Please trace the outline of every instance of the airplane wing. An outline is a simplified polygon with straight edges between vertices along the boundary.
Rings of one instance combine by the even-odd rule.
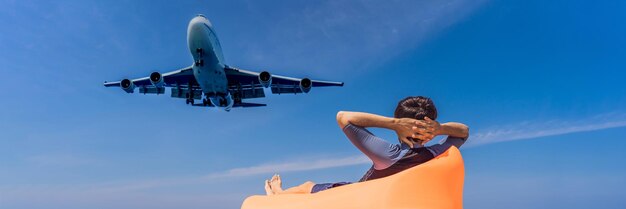
[[[162,79],[154,79],[162,81],[161,86],[169,87],[173,87],[182,86],[186,87],[190,84],[194,85],[195,83],[197,86],[197,81],[196,81],[192,71],[192,67],[191,66],[184,68],[159,75]],[[130,80],[134,86],[141,88],[144,87],[151,87],[155,85],[153,85],[150,77],[139,78]],[[125,80],[120,80],[122,81],[106,82],[105,80],[104,85],[106,87],[123,87],[122,84]],[[150,76],[157,76],[154,73]]]
[[[295,78],[278,75],[271,75],[266,72],[255,72],[236,68],[228,66],[226,66],[225,71],[229,82],[229,86],[242,86],[242,85],[259,88],[265,85],[269,85],[273,94],[294,93],[292,94],[303,93],[307,93],[311,87],[344,86],[343,82],[313,80],[306,78]],[[266,73],[270,77],[267,83],[262,83],[259,78],[262,73]]]
[[[322,81],[305,78],[301,79],[277,75],[272,75],[267,72],[256,72],[238,69],[226,66],[224,70],[228,81],[228,89],[234,99],[235,103],[232,107],[252,107],[265,106],[265,104],[247,103],[242,101],[242,99],[264,98],[265,94],[263,90],[264,87],[270,87],[273,94],[296,93],[308,93],[312,87],[339,86],[343,86],[343,82]],[[165,87],[171,87],[171,97],[187,99],[187,103],[194,105],[193,99],[198,100],[203,98],[203,93],[194,76],[192,66],[162,74],[158,72],[153,72],[147,77],[132,79],[127,79],[111,82],[104,81],[104,87],[119,87],[127,93],[133,93],[135,88],[139,89],[139,93],[146,94],[165,94]],[[204,100],[202,105],[195,106],[212,106]]]

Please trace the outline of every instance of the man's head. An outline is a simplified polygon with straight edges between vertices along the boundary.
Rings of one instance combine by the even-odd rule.
[[[408,97],[400,101],[397,106],[394,113],[394,118],[410,118],[419,120],[423,120],[425,116],[435,121],[437,117],[437,110],[433,102],[430,98],[421,96],[415,96],[413,97]]]

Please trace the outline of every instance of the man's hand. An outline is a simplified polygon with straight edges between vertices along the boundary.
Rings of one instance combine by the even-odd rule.
[[[427,117],[425,117],[424,120],[416,120],[416,127],[413,128],[413,131],[418,134],[413,138],[419,139],[422,145],[426,144],[428,142],[438,135],[440,135],[441,127],[441,126],[438,122]]]
[[[397,118],[399,119],[395,119],[393,130],[395,131],[398,136],[400,141],[405,143],[411,147],[412,149],[413,147],[416,142],[411,139],[416,138],[418,138],[420,134],[421,133],[417,132],[418,126],[417,126],[420,121],[418,120],[407,118]]]

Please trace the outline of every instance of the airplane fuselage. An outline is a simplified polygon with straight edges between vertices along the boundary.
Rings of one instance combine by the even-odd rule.
[[[209,97],[224,96],[228,95],[228,81],[224,69],[224,60],[220,43],[210,21],[202,15],[198,15],[190,21],[188,28],[188,33],[187,38],[189,50],[192,55],[194,60],[193,68],[193,73],[203,93]]]

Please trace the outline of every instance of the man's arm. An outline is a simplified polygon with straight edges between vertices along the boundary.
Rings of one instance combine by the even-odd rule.
[[[394,118],[377,115],[369,113],[357,112],[340,111],[337,115],[337,121],[340,127],[340,128],[344,129],[348,124],[351,124],[362,127],[376,127],[389,129],[394,130],[397,134],[400,140],[405,143],[412,147],[414,146],[414,142],[408,138],[417,138],[421,137],[417,130],[417,126],[418,120],[406,118]]]
[[[461,123],[455,122],[446,122],[448,123],[441,124],[438,133],[437,131],[437,135],[446,135],[461,138],[467,138],[469,135],[469,129],[467,125]]]
[[[382,128],[393,129],[394,123],[398,123],[397,122],[396,118],[392,118],[373,114],[369,113],[359,112],[355,112],[341,111],[337,113],[337,121],[339,125],[342,129],[349,124],[351,124],[363,127],[377,127]]]

